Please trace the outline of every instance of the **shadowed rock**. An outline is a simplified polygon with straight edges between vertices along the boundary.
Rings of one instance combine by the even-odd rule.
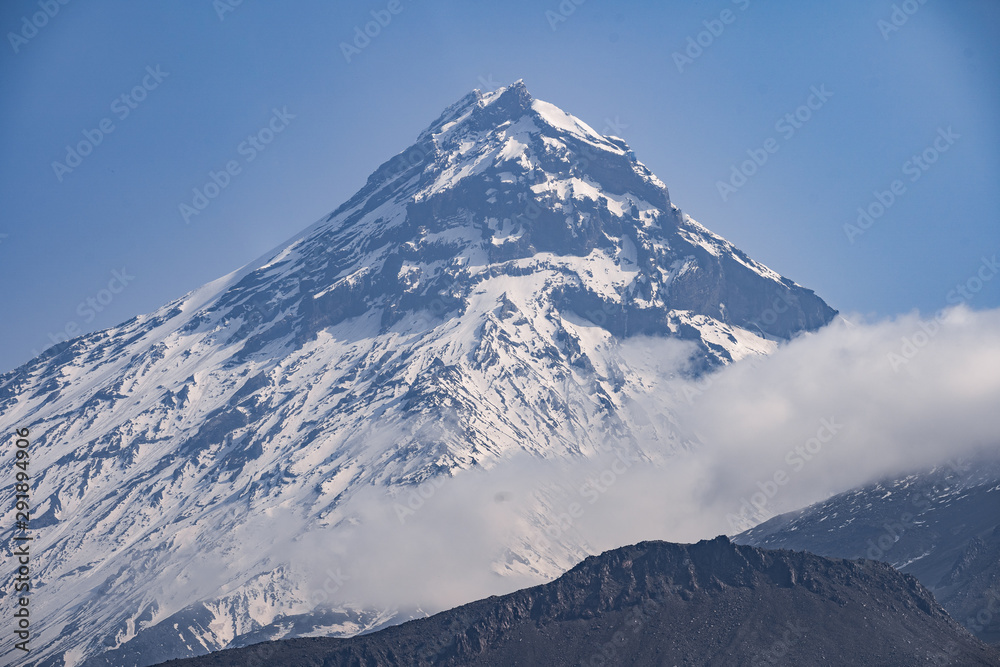
[[[1000,652],[975,639],[948,615],[915,579],[879,562],[834,560],[800,552],[772,551],[737,545],[721,537],[691,545],[649,541],[590,557],[553,582],[499,597],[492,597],[426,618],[350,639],[309,638],[274,642],[166,663],[172,667],[249,667],[253,665],[293,665],[304,667],[426,665],[860,665],[905,666],[925,664],[1000,665]]]

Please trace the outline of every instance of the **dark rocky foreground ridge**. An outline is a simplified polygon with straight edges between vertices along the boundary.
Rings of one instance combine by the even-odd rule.
[[[866,558],[884,561],[917,578],[953,617],[983,641],[1000,645],[1000,460],[993,458],[956,462],[923,472],[885,480],[840,494],[803,509],[777,516],[733,538],[738,542],[762,548],[803,550],[834,558]]]
[[[304,638],[272,642],[164,663],[172,667],[251,667],[255,665],[294,665],[300,667],[427,665],[881,665],[1000,665],[1000,651],[980,642],[951,618],[917,580],[879,562],[829,559],[802,552],[770,551],[731,543],[726,537],[689,545],[647,541],[590,557],[551,583],[479,601],[429,617],[349,639]]]

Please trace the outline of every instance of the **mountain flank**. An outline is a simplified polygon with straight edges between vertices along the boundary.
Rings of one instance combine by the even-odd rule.
[[[763,548],[804,550],[830,557],[875,559],[885,561],[903,572],[913,575],[938,598],[944,608],[978,637],[991,644],[1000,644],[1000,463],[992,458],[953,462],[934,469],[885,480],[835,496],[806,508],[777,516],[735,537],[735,541]]]
[[[999,665],[1000,652],[975,639],[938,605],[931,594],[913,578],[879,562],[829,559],[802,552],[770,551],[739,545],[721,537],[691,545],[649,541],[591,556],[551,583],[472,603],[439,614],[350,639],[306,638],[272,642],[164,663],[165,667],[245,667],[256,664],[309,667],[427,665],[706,665],[718,666],[785,665]]]
[[[673,205],[666,187],[620,138],[602,136],[579,119],[535,97],[519,82],[493,92],[474,91],[446,109],[407,150],[386,161],[346,203],[263,257],[148,314],[54,347],[0,378],[0,430],[31,425],[39,467],[33,482],[33,528],[44,531],[45,555],[33,577],[40,590],[37,666],[135,667],[291,634],[351,636],[409,618],[381,608],[367,593],[375,584],[356,579],[333,600],[316,597],[328,563],[314,563],[317,551],[343,552],[343,571],[364,570],[374,554],[348,551],[356,527],[379,531],[379,500],[405,497],[517,456],[571,463],[597,462],[614,450],[657,466],[693,445],[678,416],[690,403],[676,391],[652,391],[666,375],[694,376],[775,349],[779,341],[825,326],[837,313],[815,293],[753,259]],[[550,581],[587,553],[576,537],[543,548],[522,536],[470,567],[532,582]],[[651,339],[678,358],[667,370],[638,358],[633,347]],[[523,512],[529,531],[543,528],[555,497],[541,497]],[[12,582],[0,581],[0,614],[13,612]],[[14,488],[0,487],[0,501],[14,506]],[[15,660],[15,648],[0,648],[0,663]],[[14,449],[0,450],[0,465],[10,465]],[[385,550],[406,554],[406,543]]]

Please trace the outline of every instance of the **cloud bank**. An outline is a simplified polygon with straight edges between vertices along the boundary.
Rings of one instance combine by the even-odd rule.
[[[590,554],[647,539],[691,541],[734,533],[767,516],[793,510],[883,477],[920,470],[952,460],[1000,451],[1000,310],[975,312],[960,306],[929,319],[913,314],[875,323],[851,316],[785,344],[769,357],[738,363],[697,381],[683,380],[674,342],[663,341],[662,375],[651,405],[674,404],[680,427],[694,446],[656,465],[643,462],[626,448],[610,449],[595,461],[555,462],[518,456],[488,471],[474,470],[426,489],[415,512],[399,512],[407,499],[370,496],[357,525],[335,548],[350,566],[342,598],[432,611],[547,580],[546,571],[562,571]],[[657,355],[657,343],[648,339],[634,343],[644,355]]]

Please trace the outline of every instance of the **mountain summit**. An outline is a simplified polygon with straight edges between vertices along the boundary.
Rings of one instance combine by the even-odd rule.
[[[0,421],[7,430],[31,426],[35,460],[33,528],[38,530],[37,608],[40,619],[37,665],[141,664],[289,634],[351,634],[377,626],[393,616],[364,606],[327,608],[314,598],[317,562],[292,557],[310,534],[327,540],[360,524],[360,489],[396,493],[443,481],[517,453],[549,460],[595,458],[612,441],[625,443],[643,461],[665,461],[674,449],[688,446],[667,405],[646,411],[654,380],[621,352],[638,335],[675,340],[688,351],[687,372],[694,374],[775,348],[776,341],[822,326],[836,313],[812,292],[762,266],[676,209],[663,185],[619,138],[601,136],[577,118],[531,96],[521,82],[491,93],[474,92],[446,110],[407,150],[380,166],[353,198],[266,257],[154,311],[55,347],[0,379]],[[522,542],[513,546],[493,571],[542,578],[556,575],[575,561],[562,544],[543,551]],[[10,583],[2,583],[5,609],[11,604]]]

